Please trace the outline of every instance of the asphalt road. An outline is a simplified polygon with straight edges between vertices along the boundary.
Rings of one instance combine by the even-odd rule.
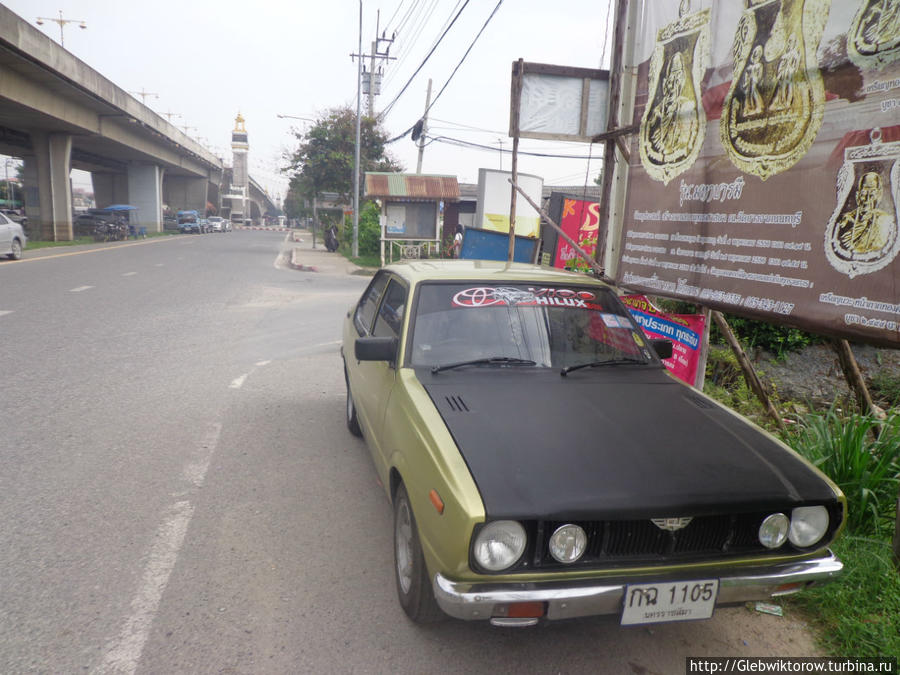
[[[391,512],[362,442],[347,433],[344,423],[344,387],[338,346],[341,320],[368,280],[323,264],[319,273],[286,269],[281,255],[289,246],[282,232],[240,231],[234,233],[170,237],[116,245],[26,252],[26,260],[0,264],[0,672],[405,673],[684,673],[686,655],[815,655],[805,624],[794,616],[774,617],[738,608],[718,611],[710,622],[621,629],[613,618],[570,621],[523,630],[451,621],[422,629],[409,623],[396,602],[392,569]]]

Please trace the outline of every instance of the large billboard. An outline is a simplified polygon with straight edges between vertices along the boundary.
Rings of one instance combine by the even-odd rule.
[[[637,74],[634,122],[640,129],[632,138],[628,192],[617,276],[619,283],[643,291],[678,297],[723,310],[886,345],[900,344],[900,0],[744,0],[740,2],[633,0],[641,6],[634,58]]]

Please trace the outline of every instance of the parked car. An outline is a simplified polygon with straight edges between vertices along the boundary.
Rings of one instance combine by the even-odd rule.
[[[163,230],[180,230],[177,218],[170,216],[163,216]]]
[[[21,259],[23,250],[27,247],[27,238],[22,225],[12,220],[4,214],[0,212],[0,255],[7,255],[10,259],[17,260]]]
[[[379,271],[346,317],[341,348],[347,385],[346,420],[351,433],[364,436],[394,511],[394,575],[400,604],[413,621],[429,621],[446,615],[507,626],[594,615],[617,615],[622,625],[711,618],[715,608],[788,594],[838,576],[843,564],[827,549],[844,525],[846,499],[834,483],[780,441],[705,395],[669,376],[659,358],[671,356],[672,342],[646,338],[611,286],[587,276],[528,265],[466,260],[429,260],[391,265]]]
[[[207,232],[206,220],[200,217],[196,210],[187,210],[177,212],[177,217],[180,233],[186,233],[201,234]]]
[[[21,225],[23,229],[27,229],[28,224],[28,220],[26,215],[15,209],[3,209],[2,212],[5,215],[11,220]]]
[[[210,232],[225,232],[224,225],[226,221],[222,218],[217,216],[211,216],[205,220],[207,220],[208,226]]]

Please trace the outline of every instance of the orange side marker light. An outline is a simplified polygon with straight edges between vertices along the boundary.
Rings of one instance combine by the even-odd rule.
[[[444,510],[444,504],[442,500],[436,490],[432,489],[429,494],[429,497],[431,502],[439,514],[442,514]]]

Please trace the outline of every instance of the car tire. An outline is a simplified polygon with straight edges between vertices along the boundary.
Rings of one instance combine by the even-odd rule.
[[[447,617],[437,604],[428,574],[414,516],[405,486],[401,483],[397,488],[394,497],[394,561],[395,579],[399,602],[409,618],[416,623],[434,623]]]
[[[14,238],[11,243],[11,248],[8,257],[13,260],[18,260],[22,258],[22,246],[21,242],[18,238]]]
[[[350,389],[349,379],[345,367],[344,371],[346,388],[346,419],[347,427],[351,434],[358,437],[362,437],[362,432],[358,420],[357,413]]]

